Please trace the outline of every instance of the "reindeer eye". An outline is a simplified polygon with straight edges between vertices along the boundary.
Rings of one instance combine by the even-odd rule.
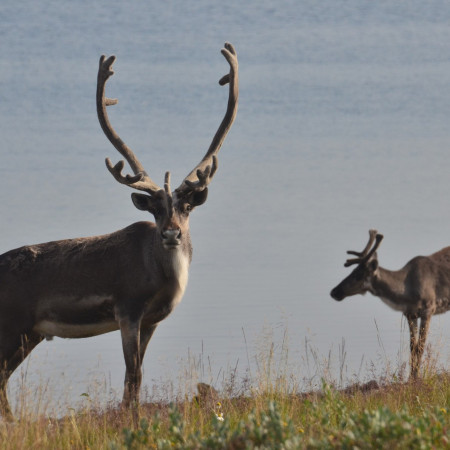
[[[188,212],[192,211],[193,208],[192,205],[188,204],[186,204],[185,209],[186,212]]]

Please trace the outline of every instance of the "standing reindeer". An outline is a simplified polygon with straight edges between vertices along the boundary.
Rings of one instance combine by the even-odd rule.
[[[206,201],[209,184],[217,168],[217,154],[236,116],[238,100],[238,62],[234,47],[227,42],[221,52],[229,64],[231,70],[219,81],[220,85],[230,84],[227,110],[207,152],[201,161],[172,193],[170,186],[170,173],[166,172],[164,187],[160,187],[153,182],[129,147],[122,141],[110,124],[105,107],[118,102],[104,96],[106,82],[113,73],[114,56],[100,58],[97,87],[97,113],[103,131],[114,146],[128,162],[134,175],[123,175],[124,160],[114,165],[106,158],[107,168],[118,182],[145,193],[132,193],[132,200],[136,208],[149,212],[155,217],[155,222],[138,222],[108,235],[71,239],[21,247],[0,255],[0,411],[5,418],[13,419],[7,396],[7,382],[10,376],[37,344],[45,338],[56,336],[64,338],[85,338],[120,329],[126,369],[123,398],[123,406],[138,404],[141,379],[141,366],[148,343],[158,324],[169,315],[182,298],[188,281],[188,270],[192,256],[192,246],[189,231],[189,215],[192,210]]]
[[[376,251],[384,237],[375,230],[370,230],[368,243],[362,252],[348,251],[347,253],[357,256],[346,261],[345,266],[357,265],[350,275],[332,290],[330,294],[335,300],[340,301],[349,296],[369,292],[378,297],[390,307],[404,314],[408,322],[410,334],[410,374],[411,378],[417,378],[431,319],[434,314],[440,314],[450,310],[450,247],[445,248],[429,256],[418,256],[409,261],[403,268],[397,271],[389,271],[379,266]],[[418,334],[418,319],[420,319],[420,330]]]

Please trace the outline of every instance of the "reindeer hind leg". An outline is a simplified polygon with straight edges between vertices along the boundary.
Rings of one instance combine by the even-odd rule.
[[[419,335],[417,347],[417,374],[421,364],[421,360],[424,352],[425,346],[431,320],[431,316],[426,316],[421,318],[420,325]]]
[[[5,372],[4,370],[0,370],[0,413],[4,420],[9,421],[9,422],[15,420],[11,410],[8,399],[7,394],[7,384],[9,376]]]
[[[10,377],[15,370],[36,346],[42,341],[42,337],[34,333],[20,335],[13,339],[11,339],[11,335],[6,336],[0,336],[0,412],[3,418],[9,421],[14,419],[8,399],[7,392],[7,384]]]

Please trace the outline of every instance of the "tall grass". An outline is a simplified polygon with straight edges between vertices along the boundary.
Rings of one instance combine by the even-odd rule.
[[[23,383],[23,397],[18,400],[16,410],[17,421],[13,423],[0,422],[0,449],[103,449],[178,448],[183,449],[306,448],[316,449],[337,448],[450,448],[450,373],[436,366],[436,359],[430,350],[423,364],[423,376],[419,381],[405,382],[403,365],[394,370],[388,364],[383,374],[370,382],[353,378],[350,386],[344,378],[345,343],[340,344],[337,377],[332,380],[330,355],[323,357],[306,341],[307,351],[301,369],[290,363],[287,332],[276,345],[269,332],[267,338],[254,355],[256,363],[242,375],[234,366],[213,377],[203,356],[191,357],[180,372],[179,391],[173,397],[173,386],[169,387],[167,393],[174,402],[168,404],[160,391],[157,400],[148,398],[137,411],[121,410],[116,401],[108,403],[98,401],[93,393],[82,395],[78,406],[59,417],[51,417],[46,411],[46,384],[32,398],[26,390],[26,378]],[[204,388],[196,392],[197,382],[201,379],[215,385],[219,390]]]

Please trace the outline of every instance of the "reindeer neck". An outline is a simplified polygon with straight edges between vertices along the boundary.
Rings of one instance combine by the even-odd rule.
[[[161,246],[160,250],[163,254],[162,263],[164,274],[169,278],[175,278],[175,279],[187,277],[187,271],[192,259],[192,246],[189,233],[184,237],[181,245],[177,249],[171,250],[166,250]],[[184,281],[179,280],[182,285]]]
[[[372,278],[369,289],[372,294],[380,298],[391,307],[397,310],[403,310],[408,300],[406,297],[406,287],[405,282],[407,274],[407,271],[402,270],[396,271],[392,271],[379,267]]]

